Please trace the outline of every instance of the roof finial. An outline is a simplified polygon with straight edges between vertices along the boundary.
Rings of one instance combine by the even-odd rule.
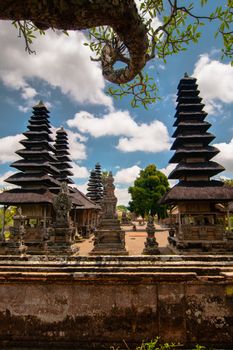
[[[188,78],[189,77],[187,72],[185,72],[184,75],[185,78]]]
[[[33,107],[34,108],[46,108],[42,100],[40,100],[38,104]]]

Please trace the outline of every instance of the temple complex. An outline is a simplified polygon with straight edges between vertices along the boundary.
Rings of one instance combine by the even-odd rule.
[[[94,247],[90,255],[124,255],[128,254],[125,247],[125,232],[120,228],[120,223],[116,216],[116,209],[117,199],[114,193],[115,187],[113,183],[114,181],[111,171],[104,181],[104,189],[103,198],[101,203],[102,209],[102,215],[99,227],[95,232]]]
[[[176,129],[173,135],[175,139],[171,149],[176,150],[169,163],[178,163],[169,176],[170,179],[175,179],[179,181],[163,198],[161,203],[168,204],[173,206],[171,213],[174,213],[175,221],[170,231],[169,243],[171,248],[176,252],[187,252],[191,251],[206,252],[219,251],[217,252],[233,251],[233,245],[232,234],[230,228],[229,211],[227,220],[228,203],[233,200],[233,188],[217,180],[210,179],[224,170],[222,166],[211,160],[220,150],[210,145],[211,141],[215,138],[213,134],[207,132],[211,124],[205,120],[207,113],[203,110],[204,106],[200,97],[196,79],[185,74],[178,86],[178,94],[176,112],[175,116],[176,120],[174,124]]]
[[[3,234],[0,249],[0,253],[18,254],[20,245],[20,232],[24,232],[23,238],[24,243],[27,247],[27,252],[31,254],[44,254],[44,241],[53,253],[68,253],[71,244],[76,231],[85,232],[93,230],[96,225],[100,207],[75,188],[68,187],[67,185],[73,182],[68,176],[72,176],[69,154],[68,137],[63,127],[57,131],[55,145],[52,144],[53,140],[51,136],[51,128],[49,120],[49,112],[42,102],[33,107],[33,114],[29,120],[27,131],[22,134],[26,137],[19,142],[25,147],[16,152],[21,158],[10,165],[20,171],[5,179],[5,181],[18,187],[0,193],[0,203],[4,205],[4,211],[9,206],[15,206],[18,208],[11,231],[11,239],[5,243]]]

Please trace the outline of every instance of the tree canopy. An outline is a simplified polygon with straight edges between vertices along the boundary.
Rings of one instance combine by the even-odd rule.
[[[166,216],[166,206],[161,206],[158,202],[162,196],[166,193],[169,188],[169,184],[167,178],[163,173],[156,169],[156,166],[153,164],[149,164],[145,169],[140,171],[140,174],[134,182],[133,186],[129,188],[129,192],[133,200],[129,202],[129,211],[137,213],[135,214],[141,215],[144,219],[145,215],[151,214],[153,217],[156,213],[160,219]]]
[[[16,208],[11,206],[10,207],[9,206],[5,212],[5,221],[4,225],[7,226],[12,225],[13,223],[13,216],[14,216],[16,212]],[[0,208],[0,231],[2,230],[3,226],[3,213],[4,209],[2,208]]]
[[[222,57],[226,57],[232,60],[233,56],[232,46],[233,42],[232,28],[233,18],[233,0],[222,0],[220,7],[210,0],[185,1],[179,0],[94,0],[90,1],[82,0],[23,0],[5,0],[0,2],[0,20],[12,20],[26,41],[26,50],[31,51],[30,45],[37,32],[43,33],[48,28],[64,30],[65,34],[67,30],[88,30],[89,40],[85,45],[89,45],[95,56],[93,60],[101,61],[103,76],[109,81],[118,85],[114,88],[110,87],[108,91],[111,95],[120,97],[131,94],[132,98],[131,104],[134,108],[140,103],[146,106],[157,99],[157,86],[154,80],[143,71],[146,63],[154,59],[162,59],[165,63],[167,56],[186,50],[191,43],[197,43],[201,34],[201,28],[204,24],[215,21],[217,22],[216,31],[213,35],[222,37]],[[211,3],[211,12],[205,7]]]

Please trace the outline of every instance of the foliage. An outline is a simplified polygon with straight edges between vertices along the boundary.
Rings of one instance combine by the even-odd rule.
[[[5,226],[11,226],[13,223],[13,216],[15,215],[16,211],[16,207],[11,206],[9,207],[8,207],[5,213]],[[0,208],[0,231],[2,230],[3,224],[3,213],[4,209],[2,208]]]
[[[149,40],[149,45],[147,53],[147,61],[162,59],[165,64],[168,56],[187,50],[188,46],[193,43],[196,44],[201,36],[201,27],[210,22],[217,21],[218,25],[214,37],[221,36],[223,44],[222,53],[222,58],[226,57],[233,60],[233,37],[232,33],[233,13],[233,0],[224,0],[221,6],[213,6],[214,10],[206,15],[201,14],[207,12],[204,8],[210,1],[206,0],[202,0],[194,2],[186,1],[185,7],[181,0],[140,0],[140,12],[146,26]],[[148,104],[156,102],[159,98],[157,85],[153,77],[151,77],[146,73],[141,71],[134,80],[125,84],[121,84],[117,87],[110,87],[107,92],[116,98],[121,98],[127,95],[132,95],[131,106],[138,107],[141,103],[146,109]],[[107,43],[113,43],[116,39],[115,34],[111,28],[107,27],[94,28],[89,32],[90,42],[89,46],[94,53],[99,56],[103,47]],[[118,46],[121,50],[121,58],[118,60],[126,64],[128,58],[127,55],[127,49],[121,41]],[[154,25],[155,19],[159,23],[156,28]],[[202,13],[195,13],[199,11]]]
[[[233,23],[233,0],[222,0],[220,6],[217,6],[213,0],[185,1],[177,0],[139,0],[140,14],[142,18],[142,23],[146,28],[148,43],[148,48],[144,58],[142,66],[151,61],[155,60],[155,63],[161,59],[165,64],[168,56],[187,50],[190,44],[197,44],[200,38],[202,30],[202,26],[212,22],[216,22],[216,30],[213,36],[222,38],[222,58],[230,59],[233,63],[233,31],[232,27]],[[103,67],[103,51],[107,46],[109,49],[109,66],[114,67],[122,64],[124,68],[132,69],[132,62],[127,45],[122,40],[116,32],[110,26],[98,26],[88,30],[90,40],[83,44],[90,47],[94,54],[93,60],[101,61]],[[138,107],[140,104],[147,108],[148,104],[156,102],[159,98],[157,85],[154,79],[141,69],[138,71],[134,69],[135,73],[134,78],[129,74],[130,78],[126,82],[122,83],[113,80],[109,80],[117,83],[114,87],[110,86],[108,90],[108,94],[116,98],[121,98],[128,95],[132,97],[131,103],[132,107]],[[35,24],[27,20],[22,21],[16,20],[13,23],[19,31],[19,36],[24,36],[27,52],[32,53],[30,45],[38,32],[44,36],[44,29],[39,29]],[[208,5],[212,7],[212,11],[208,11]],[[66,30],[63,30],[66,35]]]
[[[127,212],[128,210],[128,208],[124,205],[117,205],[116,210],[117,208],[117,211],[123,212]]]
[[[128,192],[131,194],[132,200],[129,204],[129,210],[136,213],[137,215],[141,215],[143,218],[150,213],[153,217],[156,213],[158,216],[158,218],[162,218],[166,217],[166,206],[158,204],[158,202],[162,196],[166,193],[169,188],[169,184],[167,178],[163,173],[156,169],[156,166],[153,164],[149,164],[145,169],[140,171],[140,174],[134,182],[134,186],[130,187]]]
[[[181,344],[171,343],[163,343],[163,345],[160,341],[160,337],[156,337],[155,339],[148,342],[144,342],[144,340],[141,345],[137,347],[136,346],[136,350],[173,350],[181,347]],[[209,350],[204,346],[200,345],[196,345],[192,350]],[[123,340],[124,343],[127,349],[127,350],[131,350],[126,342]],[[115,348],[111,346],[111,350],[115,350]]]
[[[232,186],[233,188],[233,179],[223,179],[222,181],[227,185]]]

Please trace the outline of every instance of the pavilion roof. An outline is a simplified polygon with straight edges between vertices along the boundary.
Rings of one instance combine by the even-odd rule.
[[[14,205],[25,204],[46,203],[53,203],[54,194],[47,190],[35,190],[33,191],[24,189],[13,189],[11,190],[5,191],[1,193],[0,194],[0,203],[3,204]]]
[[[100,209],[100,206],[88,198],[81,192],[76,188],[72,188],[71,190],[70,188],[70,193],[72,200],[72,202],[75,204],[77,202],[82,204],[83,205],[82,209]]]
[[[178,202],[185,201],[202,201],[225,202],[229,202],[233,201],[233,187],[227,185],[220,181],[214,180],[209,181],[181,181],[167,192],[160,201],[161,204],[174,204]]]

